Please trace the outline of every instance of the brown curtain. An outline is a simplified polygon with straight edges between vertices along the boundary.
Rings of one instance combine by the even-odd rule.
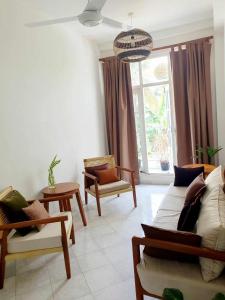
[[[211,45],[209,41],[200,39],[186,44],[186,48],[182,49],[181,45],[177,50],[172,49],[171,54],[171,59],[174,89],[174,95],[175,111],[177,134],[177,155],[178,165],[182,166],[182,165],[195,162],[202,163],[200,162],[208,163],[208,158],[206,154],[201,157],[196,158],[196,148],[201,147],[214,146],[213,129],[212,107],[211,90],[210,67],[210,61]]]
[[[104,88],[105,98],[106,120],[109,154],[113,154],[115,156],[116,162],[120,166],[129,168],[135,170],[135,180],[137,184],[139,181],[139,171],[138,162],[137,145],[135,123],[131,78],[129,64],[120,62],[115,56],[111,58],[107,58],[103,63],[103,70]],[[128,180],[129,176],[124,172],[124,175]]]

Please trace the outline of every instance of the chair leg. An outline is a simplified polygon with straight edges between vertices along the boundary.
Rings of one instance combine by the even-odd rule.
[[[6,266],[5,258],[2,254],[1,256],[0,265],[0,289],[2,289],[4,285],[5,271],[5,264]]]
[[[85,190],[85,203],[87,206],[88,202],[88,194]]]
[[[136,192],[135,181],[134,176],[134,172],[132,172],[131,177],[131,182],[133,194],[134,206],[136,209],[137,205]]]
[[[2,289],[4,285],[5,274],[5,270],[6,264],[5,257],[7,253],[7,233],[3,232],[3,236],[1,244],[0,262],[0,289]]]
[[[70,279],[71,278],[71,274],[70,263],[69,252],[68,247],[63,246],[64,259],[66,271],[67,277],[67,279]]]
[[[98,196],[96,196],[96,200],[97,204],[98,215],[101,216],[101,212],[100,201],[100,197]]]
[[[133,188],[133,194],[134,206],[136,209],[137,205],[136,192],[135,185]]]
[[[72,224],[70,237],[72,240],[72,244],[75,244],[75,236],[74,225]]]
[[[141,291],[138,291],[136,288],[136,300],[144,300],[144,297]]]
[[[67,237],[66,233],[65,224],[64,222],[61,222],[62,239],[62,243],[64,258],[65,265],[67,277],[68,280],[69,278],[70,280],[71,276],[70,261],[68,245]]]

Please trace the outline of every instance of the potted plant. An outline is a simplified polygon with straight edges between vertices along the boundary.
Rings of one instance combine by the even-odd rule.
[[[58,164],[62,161],[61,160],[57,160],[57,155],[55,155],[49,166],[48,173],[48,184],[49,188],[54,189],[55,187],[55,179],[54,175],[53,170],[56,166]]]
[[[165,288],[163,292],[163,294],[162,296],[164,300],[185,300],[183,296],[183,295],[180,290],[172,288]],[[225,298],[224,294],[220,293],[216,294],[214,298],[211,300],[225,300]]]
[[[202,157],[204,153],[206,153],[208,158],[208,163],[211,164],[212,162],[213,157],[220,151],[224,148],[220,147],[212,147],[208,146],[204,148],[202,147],[197,147],[196,150],[196,156],[197,158]]]

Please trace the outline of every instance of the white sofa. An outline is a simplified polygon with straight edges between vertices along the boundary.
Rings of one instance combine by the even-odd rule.
[[[174,250],[185,253],[194,254],[198,253],[205,257],[212,258],[219,258],[225,262],[225,252],[219,252],[214,250],[210,250],[202,247],[193,247],[167,242],[144,238],[133,237],[132,241],[133,247],[133,252],[136,290],[137,300],[143,300],[143,295],[154,296],[160,299],[163,293],[164,288],[176,288],[182,291],[185,300],[198,300],[202,299],[207,300],[212,300],[216,293],[221,292],[225,294],[225,275],[220,276],[219,278],[209,282],[204,281],[202,277],[200,265],[162,259],[154,258],[141,253],[140,248],[141,245],[153,246],[157,248]],[[175,187],[171,184],[161,204],[153,223],[153,226],[171,230],[176,230],[179,217],[184,204],[186,187]]]

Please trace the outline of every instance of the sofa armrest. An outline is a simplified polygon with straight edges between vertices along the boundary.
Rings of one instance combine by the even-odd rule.
[[[204,247],[198,247],[181,244],[167,241],[164,241],[156,239],[133,237],[132,240],[133,252],[133,256],[135,256],[135,261],[141,262],[140,261],[140,248],[139,251],[139,256],[137,250],[141,245],[146,246],[162,249],[174,251],[191,255],[202,257],[209,258],[221,261],[225,261],[225,251],[219,251],[211,249]]]

